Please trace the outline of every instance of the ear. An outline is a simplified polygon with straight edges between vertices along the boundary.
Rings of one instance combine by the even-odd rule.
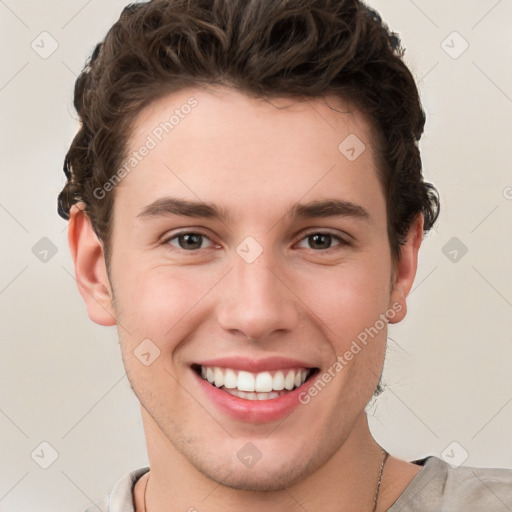
[[[85,301],[89,318],[97,324],[105,326],[111,326],[116,324],[113,305],[113,296],[106,268],[103,246],[93,229],[89,216],[77,205],[73,205],[70,214],[68,230],[68,242],[75,269],[75,276],[79,291]]]
[[[389,323],[398,323],[406,316],[407,310],[407,306],[406,299],[412,287],[416,275],[418,258],[418,253],[423,237],[423,225],[424,221],[422,213],[415,220],[410,229],[405,243],[401,248],[400,255],[394,269],[390,299],[389,308],[395,312],[393,317],[388,318]]]

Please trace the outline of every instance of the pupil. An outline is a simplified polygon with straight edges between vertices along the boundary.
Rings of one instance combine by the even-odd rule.
[[[329,248],[331,244],[331,236],[327,234],[316,234],[310,236],[310,246],[312,246],[312,248],[316,248],[325,249]]]
[[[202,235],[198,234],[183,234],[185,235],[180,235],[179,240],[179,244],[181,248],[186,249],[197,249],[201,247]]]

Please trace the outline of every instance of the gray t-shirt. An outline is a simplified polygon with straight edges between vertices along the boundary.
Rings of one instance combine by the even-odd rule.
[[[455,468],[435,456],[430,456],[411,463],[423,466],[406,488],[387,512],[512,512],[512,469],[496,469],[467,467],[463,466]],[[148,471],[150,467],[143,467],[133,471],[121,479],[114,487],[111,493],[99,506],[101,512],[134,512],[133,493],[133,488],[137,480]],[[94,506],[90,508],[85,512],[98,512],[98,507]]]

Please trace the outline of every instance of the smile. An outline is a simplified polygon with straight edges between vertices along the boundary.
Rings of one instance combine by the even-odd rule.
[[[320,369],[305,360],[276,356],[258,359],[241,356],[229,356],[195,362],[190,365],[198,387],[205,399],[221,412],[236,420],[247,423],[258,424],[281,420],[302,405],[298,396],[310,387],[320,374]]]
[[[233,396],[247,400],[270,400],[278,398],[299,387],[304,384],[312,372],[312,369],[304,368],[290,368],[281,370],[265,371],[256,373],[240,370],[215,366],[199,366],[196,371],[200,374],[202,378],[217,388],[228,393]]]

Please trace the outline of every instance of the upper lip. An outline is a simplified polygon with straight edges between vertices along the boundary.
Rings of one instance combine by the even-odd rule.
[[[316,367],[309,363],[296,359],[275,356],[261,359],[257,359],[246,357],[226,357],[199,361],[194,364],[207,367],[221,367],[251,372],[256,373],[266,371],[281,370],[285,369],[300,368],[311,369]]]

